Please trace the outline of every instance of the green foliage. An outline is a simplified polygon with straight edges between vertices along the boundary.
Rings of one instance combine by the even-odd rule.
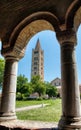
[[[19,75],[17,78],[17,94],[16,99],[19,100],[26,99],[32,92],[32,88],[30,84],[29,82],[28,84],[28,79],[23,75]]]
[[[28,79],[23,75],[19,75],[17,78],[17,92],[19,92],[23,93],[25,90],[26,89],[22,86],[24,86],[28,83]]]
[[[81,98],[81,93],[80,95],[80,100]]]
[[[50,98],[51,97],[56,97],[57,95],[57,91],[56,87],[52,86],[51,84],[47,82],[46,84],[46,82],[42,82],[40,78],[41,77],[37,75],[32,77],[31,82],[29,83],[27,78],[23,75],[19,75],[17,79],[17,97],[16,95],[18,101],[19,100],[27,100],[30,95],[30,94],[38,92],[37,93],[39,94],[39,98],[42,99],[44,95],[48,94]]]
[[[0,58],[0,87],[2,87],[3,80],[4,70],[5,63],[4,59]]]
[[[41,81],[40,76],[36,75],[37,76],[33,76],[31,80],[32,87],[34,92],[37,92],[39,95],[40,96],[44,95],[46,91],[46,89],[45,84]]]
[[[16,97],[17,100],[22,100],[23,98],[21,93],[19,92],[17,92]]]
[[[56,97],[57,95],[57,89],[54,85],[53,87],[50,83],[47,83],[46,86],[46,93],[47,95],[48,93],[49,97]]]
[[[38,75],[34,76],[33,76],[31,80],[32,85],[33,84],[37,84],[37,82],[41,81],[40,76]]]

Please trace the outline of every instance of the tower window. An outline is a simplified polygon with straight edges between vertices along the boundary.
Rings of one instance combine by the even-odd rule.
[[[34,72],[34,75],[36,75],[36,72]]]
[[[34,60],[38,60],[38,57],[34,57]]]
[[[34,70],[37,70],[37,67],[34,67]]]
[[[38,51],[34,51],[34,54],[38,54]]]
[[[37,62],[34,62],[34,65],[37,65]]]

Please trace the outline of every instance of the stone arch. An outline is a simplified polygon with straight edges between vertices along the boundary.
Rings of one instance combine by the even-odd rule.
[[[79,26],[81,23],[81,6],[77,11],[74,17],[74,27],[75,31],[77,31],[79,27]]]
[[[73,1],[71,5],[69,7],[66,14],[66,27],[67,29],[71,28],[75,28],[73,27],[77,25],[74,25],[74,18],[76,14],[76,13],[80,7],[80,5],[81,5],[79,0],[74,0],[76,1]]]
[[[58,23],[59,25],[59,21],[57,17],[53,14],[49,12],[36,12],[38,13],[34,13],[27,17],[16,26],[11,35],[9,41],[10,46],[14,46],[16,40],[18,36],[23,29],[24,28],[29,25],[29,24],[34,22],[35,21],[40,20],[44,20],[49,22],[51,26],[52,25],[54,29],[55,30],[59,30]]]
[[[39,32],[43,31],[44,30],[50,30],[54,31],[54,29],[52,25],[48,22],[44,20],[37,20],[33,22],[28,25],[24,28],[22,30],[19,34],[15,43],[14,49],[18,49],[17,50],[19,49],[23,54],[24,55],[25,50],[26,46],[31,38],[36,34]]]
[[[59,25],[59,21],[56,16],[49,12],[37,12],[39,13],[35,13],[29,16],[19,23],[15,28],[11,34],[10,38],[9,39],[9,44],[8,48],[9,48],[13,49],[11,51],[12,54],[11,55],[21,58],[24,56],[25,48],[28,41],[32,36],[41,31],[46,30],[55,30],[55,31],[59,30],[58,23]],[[3,53],[3,55],[6,55],[5,51],[1,53]],[[4,46],[3,44],[3,48],[5,48]]]

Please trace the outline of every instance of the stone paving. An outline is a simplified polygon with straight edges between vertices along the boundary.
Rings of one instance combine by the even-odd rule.
[[[14,120],[12,121],[1,122],[0,125],[1,126],[3,126],[7,128],[10,128],[10,130],[14,128],[19,128],[20,129],[21,128],[23,130],[23,129],[32,130],[41,130],[45,129],[46,130],[46,129],[49,130],[54,130],[52,129],[56,130],[57,128],[57,123],[53,122],[49,123],[50,122],[35,121],[28,121],[30,120],[25,121],[17,120]],[[1,129],[0,128],[0,130],[1,130]]]

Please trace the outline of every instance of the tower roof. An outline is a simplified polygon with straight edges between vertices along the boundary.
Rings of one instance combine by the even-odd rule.
[[[37,50],[41,49],[41,47],[39,39],[39,37],[36,44],[35,50]]]

